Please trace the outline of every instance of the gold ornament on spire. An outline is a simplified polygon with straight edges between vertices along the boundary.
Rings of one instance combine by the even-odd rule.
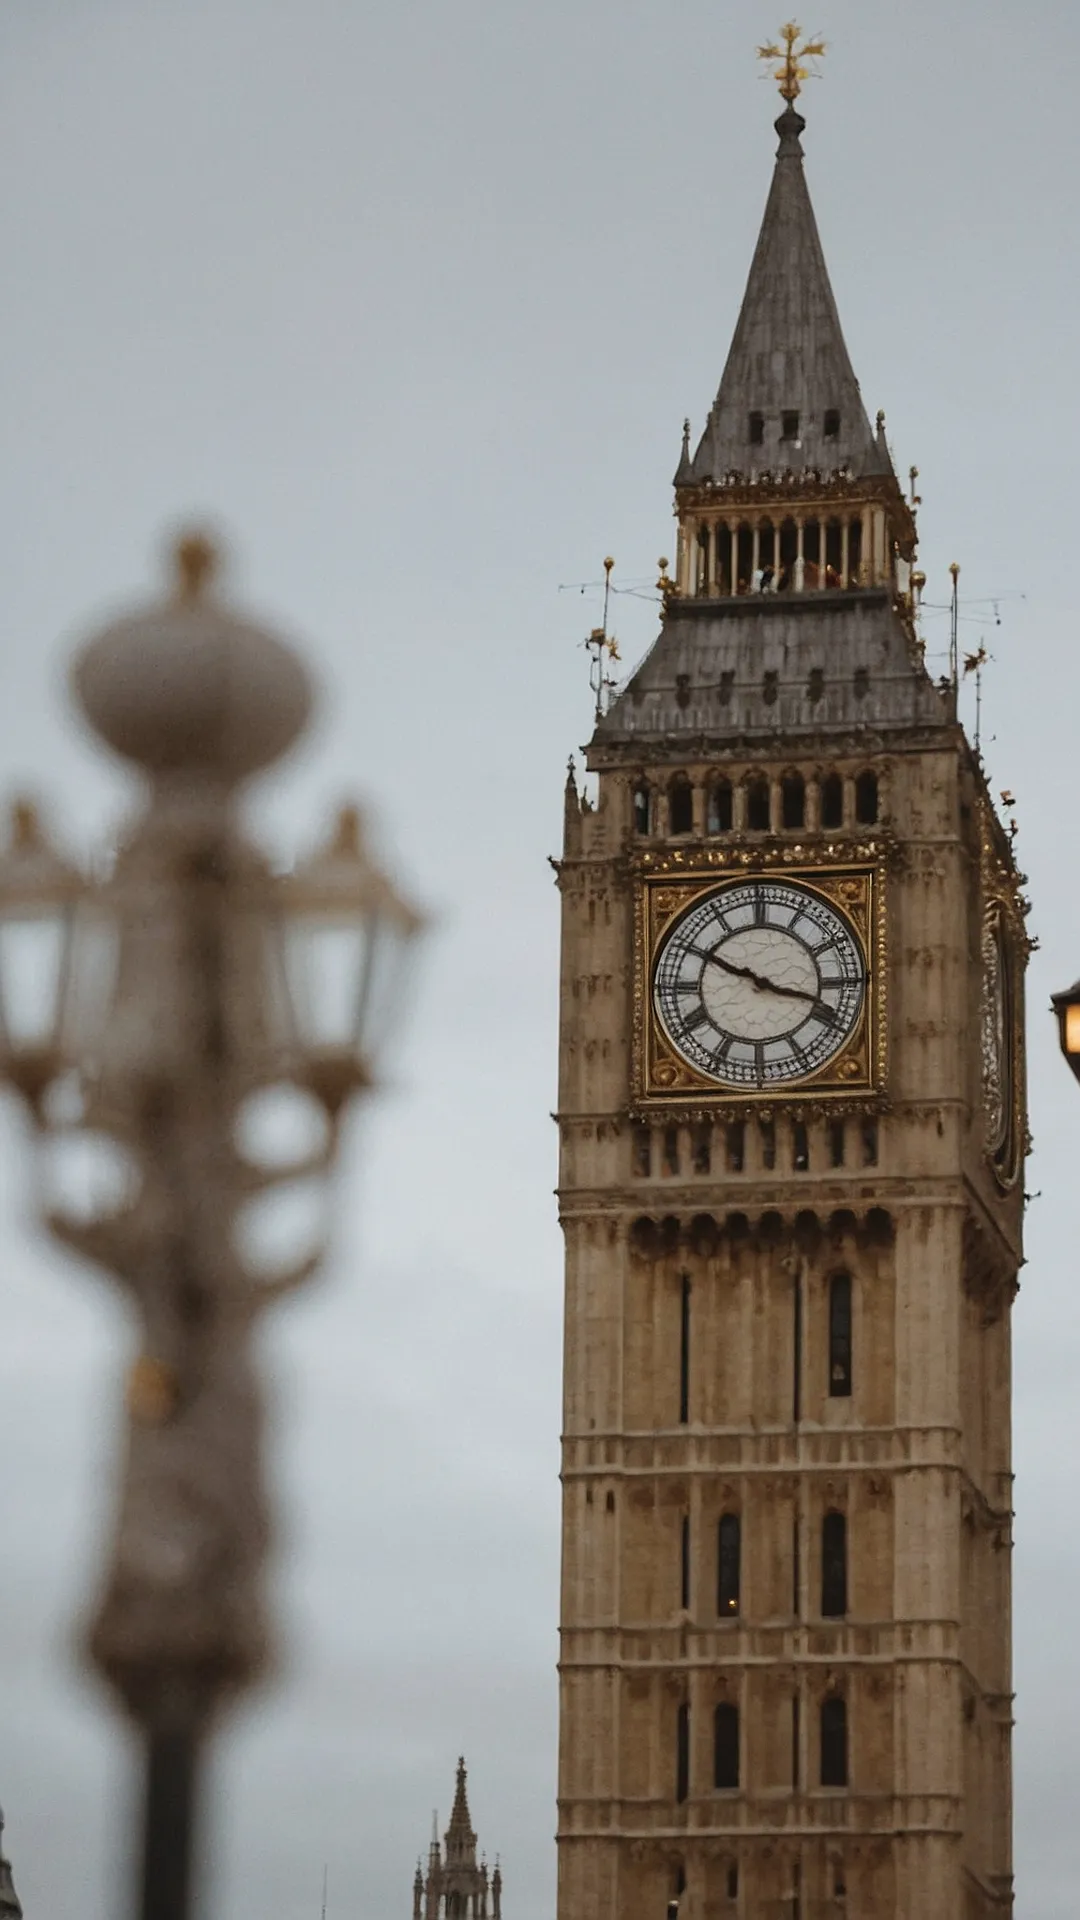
[[[781,95],[790,105],[797,98],[805,81],[816,76],[813,68],[803,63],[821,58],[826,52],[826,42],[820,38],[800,41],[802,30],[798,22],[789,22],[780,28],[781,44],[769,43],[758,48],[757,55],[761,60],[781,62],[772,75],[777,81]]]

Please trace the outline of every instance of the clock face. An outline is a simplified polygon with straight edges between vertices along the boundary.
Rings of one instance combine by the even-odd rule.
[[[653,989],[655,1011],[671,1043],[691,1068],[727,1088],[764,1089],[801,1081],[819,1072],[842,1050],[860,1025],[866,994],[866,969],[862,948],[848,921],[829,901],[805,886],[788,880],[758,879],[728,884],[697,900],[665,936],[656,962]]]

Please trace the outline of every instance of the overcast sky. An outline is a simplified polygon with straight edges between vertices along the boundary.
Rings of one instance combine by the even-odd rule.
[[[236,590],[303,638],[327,688],[320,725],[258,813],[281,847],[311,837],[332,802],[354,790],[377,807],[385,845],[438,916],[392,1086],[348,1142],[336,1259],[317,1290],[279,1315],[269,1342],[281,1530],[276,1593],[288,1647],[284,1675],[221,1745],[215,1796],[213,1911],[237,1920],[317,1920],[324,1861],[331,1920],[403,1920],[434,1805],[446,1823],[458,1750],[470,1757],[473,1823],[505,1868],[509,1920],[549,1920],[553,1903],[561,1250],[553,1200],[557,901],[545,856],[558,850],[565,757],[590,731],[583,638],[597,603],[558,587],[596,580],[609,550],[623,585],[650,581],[672,544],[670,484],[684,412],[699,426],[718,382],[770,179],[778,99],[756,74],[752,47],[779,25],[779,7],[734,0],[5,0],[0,16],[1,778],[47,791],[77,844],[109,829],[125,790],[64,715],[64,653],[92,617],[154,582],[163,532],[180,514],[210,514],[233,535]],[[850,349],[870,413],[884,406],[898,466],[919,465],[928,600],[945,601],[949,561],[961,561],[966,643],[988,642],[983,741],[994,784],[1015,789],[1042,947],[1031,968],[1032,1211],[1016,1335],[1017,1890],[1024,1920],[1074,1920],[1080,1864],[1075,1619],[1080,1563],[1075,1494],[1080,1094],[1057,1057],[1046,995],[1080,973],[1080,899],[1075,878],[1078,440],[1075,9],[1063,0],[830,0],[807,24],[832,42],[824,78],[808,91],[807,168]],[[105,1920],[121,1909],[128,1754],[72,1653],[74,1624],[92,1591],[111,1470],[126,1333],[106,1287],[34,1238],[21,1129],[6,1119],[0,1164],[5,1256],[0,1301],[0,1795],[27,1920]],[[628,594],[615,620],[631,660],[653,637],[654,609]],[[944,616],[930,616],[930,654],[945,648]]]

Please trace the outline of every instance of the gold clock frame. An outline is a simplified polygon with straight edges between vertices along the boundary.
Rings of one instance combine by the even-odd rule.
[[[750,860],[712,850],[643,854],[634,866],[634,897],[631,1107],[640,1117],[661,1112],[676,1120],[761,1109],[881,1110],[885,1103],[887,1072],[887,999],[886,848],[876,845],[860,847],[856,858],[828,858],[785,848],[783,858]],[[815,892],[846,919],[862,953],[866,971],[866,996],[857,1029],[835,1058],[803,1080],[747,1090],[723,1087],[684,1061],[664,1032],[653,1005],[653,981],[661,943],[673,924],[699,899],[724,886],[756,880],[791,881]]]
[[[1026,961],[1033,947],[1025,926],[1025,901],[1020,890],[1021,880],[1011,859],[1004,856],[999,843],[1001,831],[988,801],[982,801],[981,830],[982,938],[981,942],[982,988],[980,1019],[985,1032],[990,987],[988,946],[997,946],[997,962],[1004,974],[1006,1064],[1009,1085],[996,1091],[1001,1102],[1000,1127],[985,1132],[982,1152],[1000,1191],[1007,1194],[1019,1185],[1030,1144],[1027,1116],[1026,1058],[1024,1007]],[[984,1117],[988,1121],[993,1098],[990,1082],[993,1072],[983,1042],[980,1078]]]

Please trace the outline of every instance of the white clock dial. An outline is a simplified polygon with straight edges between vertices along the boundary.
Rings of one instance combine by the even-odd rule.
[[[653,993],[656,1013],[672,1044],[692,1068],[729,1088],[761,1089],[807,1078],[819,1072],[847,1044],[862,1018],[867,983],[862,947],[845,917],[824,897],[796,882],[759,879],[729,884],[696,901],[664,938],[655,968]]]

